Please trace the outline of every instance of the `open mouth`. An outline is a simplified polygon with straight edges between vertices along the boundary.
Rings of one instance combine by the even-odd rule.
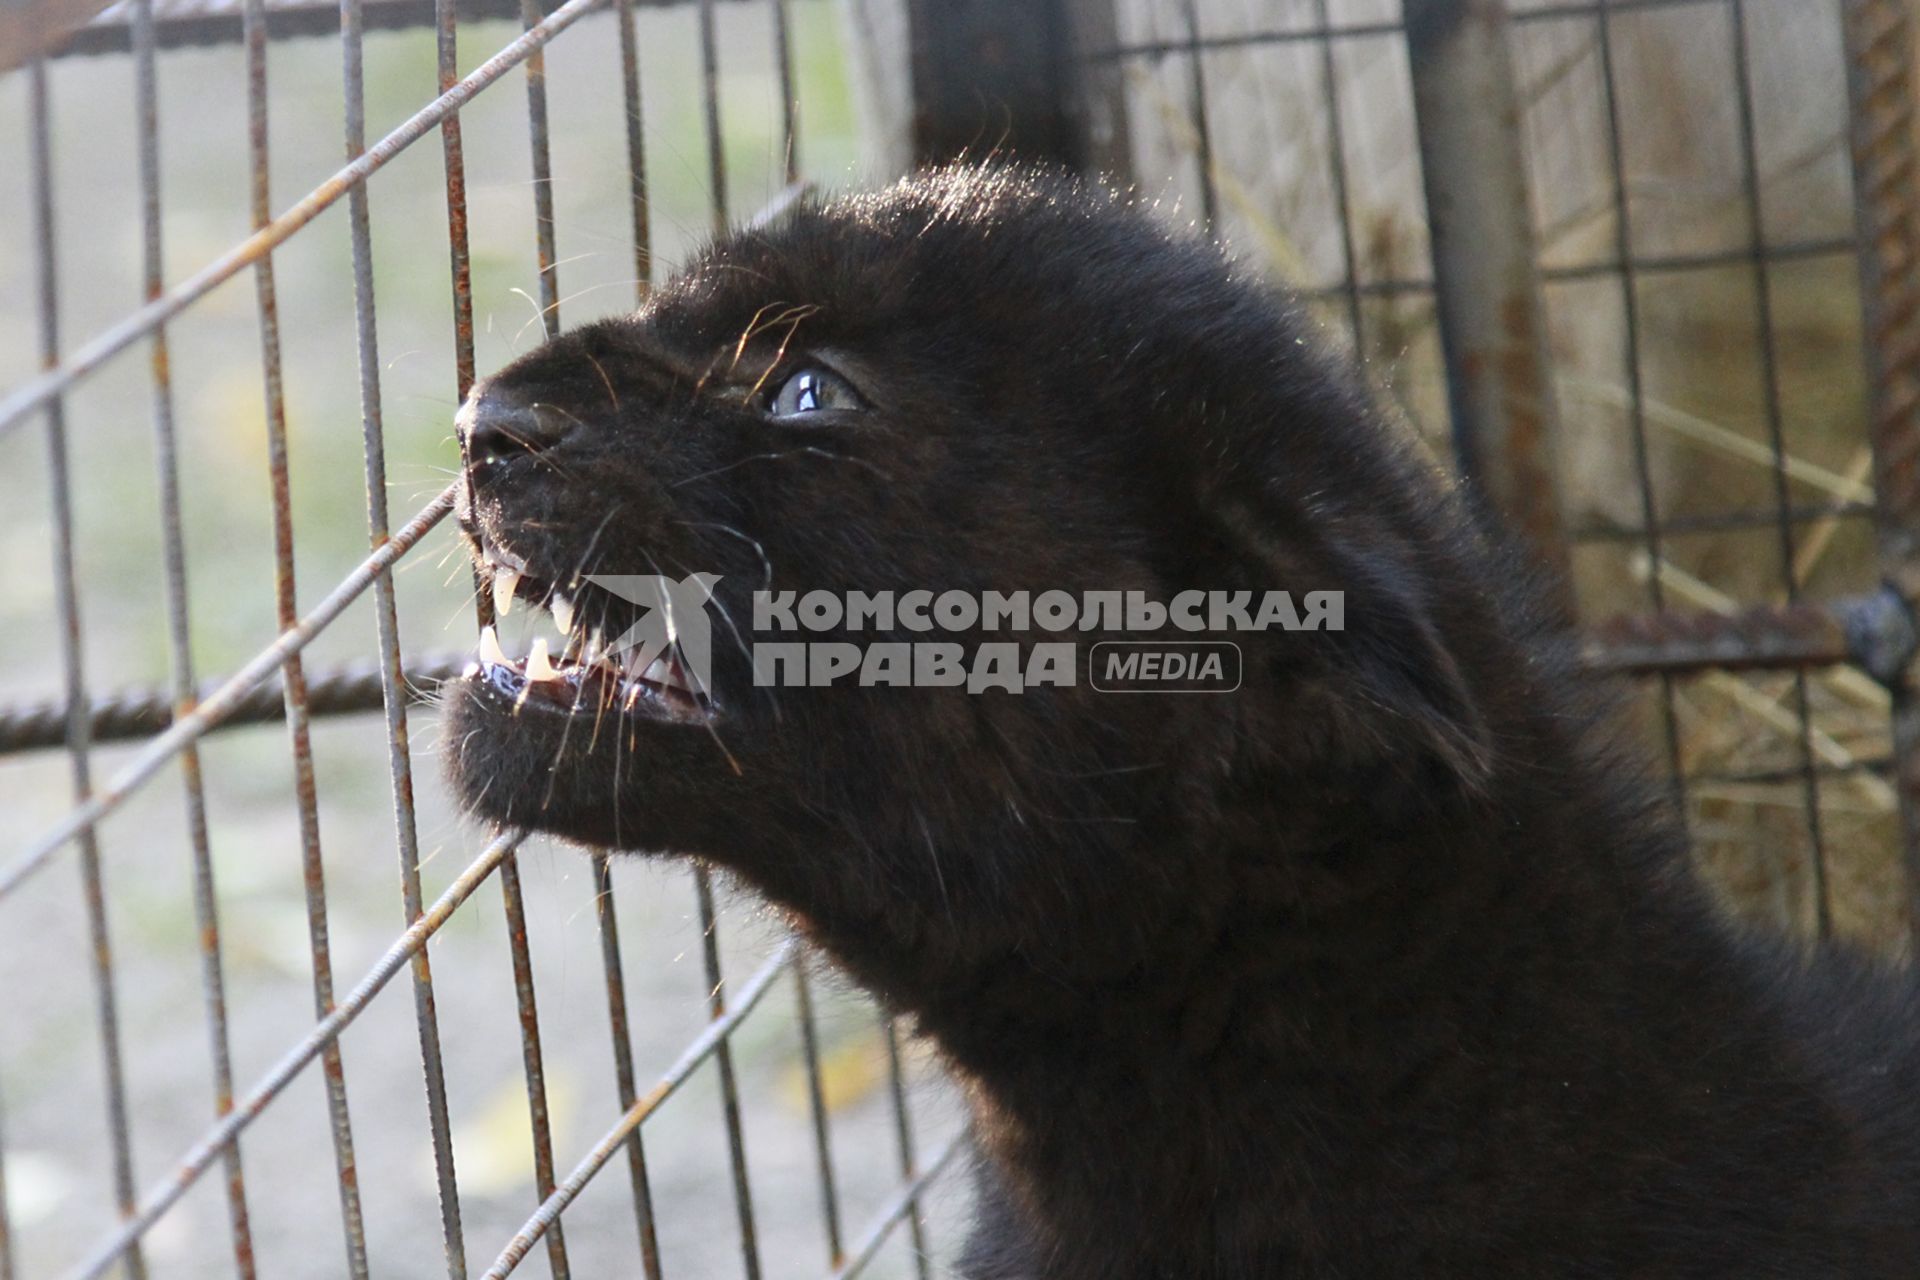
[[[528,709],[549,713],[602,715],[610,712],[691,723],[708,723],[717,717],[718,709],[710,690],[700,686],[677,643],[643,661],[642,650],[621,651],[608,641],[610,597],[588,583],[574,579],[565,590],[528,572],[525,561],[500,547],[483,543],[481,579],[492,594],[496,618],[506,618],[518,602],[528,602],[557,628],[558,636],[534,635],[523,655],[508,654],[494,625],[482,630],[476,658],[462,674],[511,704],[515,712]]]

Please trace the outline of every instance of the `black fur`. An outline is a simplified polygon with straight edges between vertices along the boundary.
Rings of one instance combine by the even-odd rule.
[[[1639,771],[1609,751],[1587,696],[1523,585],[1442,479],[1382,421],[1353,374],[1322,357],[1302,315],[1204,244],[1174,235],[1123,199],[1060,177],[977,169],[934,172],[878,194],[829,202],[717,244],[635,316],[568,333],[482,384],[477,404],[536,406],[549,432],[525,452],[475,468],[464,525],[552,581],[573,572],[718,572],[715,692],[726,714],[707,728],[617,712],[513,711],[474,681],[449,697],[454,778],[477,813],[599,845],[694,854],[730,869],[786,909],[813,940],[936,1043],[969,1091],[982,1155],[980,1221],[960,1273],[981,1280],[1432,1276],[1887,1277],[1920,1275],[1920,1020],[1907,976],[1738,936],[1715,910]],[[1345,631],[1244,634],[1246,681],[1230,696],[1118,696],[1079,687],[976,694],[954,689],[753,689],[746,664],[747,592],[766,581],[778,589],[1216,590],[1345,590]],[[767,421],[756,395],[819,352],[850,376],[870,404],[801,425]],[[589,588],[582,610],[618,627],[622,606]]]

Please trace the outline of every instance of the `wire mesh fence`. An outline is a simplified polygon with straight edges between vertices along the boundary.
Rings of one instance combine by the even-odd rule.
[[[1910,271],[1910,16],[1903,5],[1736,0],[1516,1],[1509,3],[1120,4],[1113,44],[1080,49],[1093,96],[1126,133],[1117,150],[1149,191],[1171,174],[1167,195],[1251,258],[1296,282],[1414,424],[1461,463],[1552,564],[1568,570],[1594,665],[1641,675],[1647,734],[1665,762],[1703,862],[1743,913],[1807,933],[1838,929],[1891,949],[1906,945],[1915,877],[1903,667],[1910,657],[1908,461],[1914,424],[1905,379]],[[1496,195],[1523,183],[1503,227]]]
[[[260,0],[237,11],[177,10],[163,17],[149,0],[124,6],[89,30],[82,48],[129,49],[105,74],[131,70],[134,181],[108,189],[134,211],[144,303],[70,348],[58,331],[63,309],[93,286],[75,287],[60,270],[78,256],[60,239],[76,220],[56,168],[87,151],[78,141],[87,125],[61,129],[56,104],[89,121],[88,90],[97,91],[104,64],[30,63],[23,79],[41,372],[21,379],[7,397],[5,443],[17,455],[32,446],[30,424],[43,425],[48,528],[63,687],[51,707],[10,714],[5,745],[11,751],[63,747],[72,806],[49,824],[22,801],[23,826],[42,825],[0,872],[0,900],[13,920],[11,965],[60,967],[58,927],[31,923],[37,911],[64,921],[53,901],[69,859],[79,862],[104,1132],[75,1122],[72,1150],[57,1143],[63,1112],[86,1087],[69,1091],[43,1074],[82,1070],[60,1008],[9,1013],[4,1075],[14,1121],[0,1200],[0,1274],[206,1274],[220,1254],[237,1274],[507,1274],[530,1255],[554,1274],[716,1274],[726,1235],[745,1275],[862,1273],[905,1221],[912,1252],[890,1262],[897,1274],[926,1273],[920,1192],[959,1148],[950,1122],[918,1149],[909,1079],[891,1023],[830,988],[824,1007],[793,942],[748,917],[735,922],[753,937],[724,951],[716,890],[704,869],[691,872],[691,938],[652,921],[641,967],[624,954],[614,881],[664,898],[676,878],[593,860],[587,900],[596,927],[528,902],[577,876],[538,857],[529,865],[522,836],[496,836],[434,898],[426,887],[438,848],[459,842],[445,816],[431,819],[424,845],[416,789],[415,729],[408,714],[450,663],[404,657],[400,582],[389,570],[418,555],[452,508],[444,478],[438,493],[399,520],[389,513],[389,419],[396,362],[382,357],[374,202],[367,178],[400,166],[407,147],[438,133],[441,171],[432,177],[445,222],[433,256],[451,265],[446,324],[436,345],[447,390],[428,412],[443,417],[466,394],[493,316],[476,317],[476,254],[500,253],[501,237],[476,242],[469,194],[475,160],[461,131],[482,92],[517,76],[528,182],[498,184],[529,200],[519,234],[532,249],[534,338],[558,332],[568,263],[559,258],[547,46],[571,27],[597,34],[595,92],[617,103],[623,173],[609,184],[628,207],[616,237],[598,219],[584,235],[626,242],[609,254],[597,246],[588,292],[617,286],[628,301],[646,296],[655,248],[661,184],[649,178],[641,35],[676,37],[699,70],[672,87],[694,99],[705,184],[676,175],[681,191],[704,185],[702,226],[723,227],[740,210],[730,202],[720,15],[710,2],[690,10],[691,32],[645,23],[630,5],[577,0],[546,13],[523,5],[520,30],[477,66],[464,67],[456,37],[464,30],[450,3],[429,12],[427,104],[369,139],[366,15],[356,2],[338,10],[343,125],[332,150],[345,164],[276,216],[276,103],[312,100],[277,92],[269,61],[310,76],[316,52],[290,45],[270,59],[268,35],[312,29],[308,15],[272,15]],[[96,489],[127,502],[110,450],[138,444],[108,427],[104,439],[95,405],[73,407],[93,386],[147,353],[145,405],[155,470],[151,532],[130,541],[157,540],[167,686],[155,694],[122,691],[96,703],[88,657],[124,668],[123,633],[100,646],[78,514]],[[310,1026],[269,1055],[245,1023],[262,1017],[250,978],[233,998],[236,946],[259,940],[232,886],[239,823],[222,823],[227,760],[206,736],[247,722],[280,721],[278,755],[292,759],[291,806],[282,784],[274,804],[291,812],[278,849],[298,849],[297,945],[309,983]],[[193,40],[218,39],[237,16],[244,90],[244,239],[169,286],[163,151],[178,136],[217,128],[208,115],[168,115],[163,128],[160,50],[190,24]],[[190,499],[250,479],[231,459],[210,459],[194,434],[212,430],[196,385],[209,371],[253,365],[260,398],[246,411],[263,428],[270,624],[253,634],[272,639],[232,675],[201,681],[205,625],[239,603],[225,582],[211,590],[188,579],[220,559],[197,548]],[[317,598],[297,583],[295,423],[322,403],[337,413],[322,429],[337,437],[342,397],[301,393],[302,323],[313,323],[310,294],[340,268],[351,310],[322,313],[352,336],[352,400],[360,424],[361,550],[337,583]],[[152,1084],[155,1056],[139,1031],[187,1022],[125,954],[148,910],[168,914],[169,942],[186,905],[150,884],[154,863],[185,853],[210,1066],[212,1113]],[[486,1004],[448,994],[471,975],[456,968],[450,980],[447,957],[474,964],[448,945],[455,912],[478,894],[499,895],[505,920],[506,985],[516,1012],[521,1101],[485,1099],[479,1118],[465,1127],[458,1092],[476,1053],[460,1021],[491,1026],[489,1073],[498,1076],[499,991]],[[784,3],[760,6],[758,76],[777,88],[766,151],[772,188],[747,197],[791,200],[802,177],[793,29]],[[641,1127],[695,1082],[715,1093],[724,1191],[670,1156],[665,1182],[642,1145]],[[349,1053],[348,1032],[405,970],[414,1046],[411,1108],[369,1100],[396,1077],[368,1085],[348,1063],[376,1058],[392,1063],[392,1037],[403,1032],[389,1015],[377,1049]],[[379,843],[398,851],[400,922],[406,926],[357,968],[367,949],[340,934],[365,929],[360,903],[342,912],[343,866],[351,885],[369,878],[367,857]],[[573,1071],[587,1020],[564,1008],[557,1056],[553,998],[569,1006],[582,998],[566,975],[544,969],[557,956],[562,966],[598,962],[604,988],[595,1056],[610,1057],[612,1088],[577,1086],[553,1070]],[[756,1207],[755,1179],[769,1164],[766,1144],[755,1169],[749,1135],[778,1148],[772,1162],[816,1184],[818,1209],[806,1224]],[[229,281],[252,284],[253,353],[173,341],[202,312],[233,307]],[[590,1238],[569,1246],[561,1217],[609,1163],[626,1165],[627,1231],[589,1213]],[[780,1065],[797,1060],[800,1103],[771,1127],[752,1128],[743,1075],[763,1094],[783,1086]],[[282,247],[324,214],[347,251],[318,274]],[[698,986],[675,1001],[700,1015],[661,1027],[664,1000],[656,970],[697,951]],[[735,1049],[749,1016],[765,1003],[796,1033],[790,1049]],[[312,651],[355,621],[372,630],[350,648],[373,657],[308,675]],[[383,712],[377,733],[331,746],[315,720],[331,711]],[[156,774],[177,772],[184,799],[184,835],[154,820]],[[313,1103],[324,1124],[298,1147],[269,1123],[289,1107]],[[330,763],[381,760],[384,786],[323,782]],[[383,1129],[403,1125],[418,1136],[404,1178],[387,1168],[397,1145]],[[412,271],[424,274],[423,227],[401,229]],[[561,1120],[593,1096],[592,1143]],[[536,928],[559,924],[536,979]],[[635,1024],[629,970],[641,974],[645,1023]],[[384,839],[358,808],[390,814]],[[821,5],[793,6],[820,31]],[[331,1193],[313,1186],[316,1168],[330,1167]],[[107,743],[137,739],[139,746],[107,758]],[[598,936],[597,951],[579,954],[583,928]],[[291,1099],[316,1075],[320,1098]],[[474,596],[478,622],[491,622],[489,600]],[[680,1223],[661,1222],[655,1187]],[[496,131],[486,139],[490,162],[506,145]],[[396,192],[416,220],[425,202]],[[105,1184],[87,1186],[101,1151]],[[418,36],[397,52],[421,62]],[[322,378],[340,378],[337,349]]]
[[[0,404],[7,629],[25,654],[0,677],[0,779],[16,832],[0,862],[0,1274],[507,1274],[526,1261],[565,1274],[930,1274],[944,1237],[925,1197],[965,1141],[933,1072],[887,1020],[808,968],[799,946],[695,871],[545,853],[515,832],[475,841],[422,761],[422,702],[461,663],[445,630],[494,621],[486,594],[430,580],[452,498],[446,423],[479,370],[583,317],[631,306],[684,246],[857,160],[850,50],[872,4],[566,1],[554,7],[348,0],[333,6],[122,1],[53,59],[0,77],[23,176]],[[1592,664],[1631,675],[1703,861],[1738,910],[1780,925],[1905,946],[1920,842],[1920,729],[1906,676],[1916,647],[1915,200],[1911,16],[1898,0],[1395,1],[1072,0],[1073,74],[1059,80],[1101,163],[1296,285],[1396,405],[1564,570]],[[505,933],[474,918],[497,895]]]

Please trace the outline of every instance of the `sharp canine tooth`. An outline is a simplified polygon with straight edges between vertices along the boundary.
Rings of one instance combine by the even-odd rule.
[[[482,629],[479,649],[482,662],[489,665],[505,666],[509,664],[509,660],[500,644],[495,627],[490,625]]]
[[[548,644],[544,637],[534,639],[526,666],[526,673],[529,681],[545,681],[559,679],[561,674],[552,666],[549,657]]]
[[[521,575],[519,570],[511,568],[500,568],[495,571],[493,579],[493,596],[496,615],[503,618],[509,614]]]
[[[552,615],[560,631],[564,634],[569,634],[573,631],[574,613],[573,604],[563,595],[556,593],[552,598],[550,605]]]

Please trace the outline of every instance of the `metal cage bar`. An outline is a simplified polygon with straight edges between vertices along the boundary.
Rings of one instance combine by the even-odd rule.
[[[45,430],[53,530],[53,565],[63,671],[68,707],[66,743],[74,799],[83,805],[93,797],[80,608],[75,566],[72,491],[63,400],[54,396],[45,403]],[[115,1197],[122,1219],[133,1215],[135,1188],[120,1022],[103,871],[95,826],[89,821],[76,829],[90,948],[90,967],[103,1063],[103,1082]],[[49,104],[44,61],[37,59],[30,66],[30,107],[37,266],[38,322],[43,368],[57,368],[60,346]],[[125,1255],[128,1280],[144,1280],[146,1268],[143,1252],[136,1248]]]
[[[317,792],[301,655],[290,653],[281,669],[288,732],[292,754],[315,1013],[323,1018],[333,1011],[334,995],[325,877],[320,838]],[[254,261],[265,406],[274,549],[276,617],[283,631],[293,626],[298,618],[287,428],[275,273],[270,249]],[[329,1042],[320,1054],[350,1277],[362,1280],[368,1275],[367,1251],[342,1053],[337,1042]],[[270,223],[268,85],[263,0],[246,0],[243,16],[247,67],[251,205],[256,234]]]
[[[169,345],[163,325],[152,332],[150,352],[155,460],[162,517],[162,548],[173,681],[171,719],[192,712],[196,703],[183,520]],[[189,743],[179,752],[193,868],[195,914],[200,936],[202,983],[208,1023],[216,1118],[226,1116],[233,1108],[232,1072],[218,906],[201,764],[197,745]],[[149,301],[164,292],[156,67],[151,0],[136,0],[133,16],[133,52],[136,76],[144,288]],[[237,1277],[248,1280],[256,1273],[241,1154],[236,1144],[223,1151],[231,1236]]]
[[[1845,0],[1844,15],[1849,68],[1850,140],[1861,251],[1862,296],[1869,341],[1866,345],[1880,564],[1884,578],[1909,611],[1920,590],[1920,147],[1915,134],[1915,27],[1910,9],[1898,0]],[[1920,937],[1920,699],[1910,659],[1887,673],[1892,700],[1893,781],[1899,804],[1900,832],[1908,879],[1910,929]]]
[[[64,364],[49,355],[44,373],[0,406],[0,433],[39,408],[57,411],[63,393],[143,336],[156,344],[156,408],[168,538],[181,530],[164,349],[166,323],[248,266],[255,273],[275,531],[277,638],[234,673],[202,690],[190,667],[184,556],[168,583],[175,670],[171,694],[94,702],[75,686],[59,709],[65,732],[146,740],[104,787],[80,792],[75,807],[0,873],[1,902],[70,841],[86,848],[95,827],[176,756],[190,762],[200,737],[225,723],[284,720],[295,763],[317,1024],[237,1102],[222,1082],[220,1115],[169,1176],[136,1202],[128,1157],[123,1221],[72,1274],[91,1278],[117,1266],[139,1271],[143,1235],[216,1163],[236,1154],[239,1135],[300,1071],[319,1058],[325,1076],[351,1274],[370,1271],[353,1170],[339,1036],[404,964],[410,967],[448,1275],[465,1276],[465,1250],[427,941],[496,868],[500,873],[520,1010],[544,1237],[556,1275],[567,1273],[559,1213],[615,1150],[627,1151],[645,1274],[661,1273],[639,1126],[693,1069],[712,1056],[719,1074],[746,1272],[760,1271],[739,1095],[728,1038],[795,954],[790,941],[730,1001],[721,975],[711,881],[703,869],[693,875],[701,916],[711,1022],[660,1087],[637,1099],[609,862],[595,861],[596,897],[623,1127],[565,1183],[555,1185],[524,900],[518,885],[515,832],[494,840],[431,907],[423,906],[406,705],[451,662],[404,663],[390,569],[453,509],[451,485],[396,530],[390,528],[367,178],[427,131],[440,128],[446,173],[457,389],[464,395],[474,376],[472,305],[459,108],[515,65],[528,62],[543,319],[551,334],[559,326],[549,165],[541,119],[539,49],[602,0],[571,0],[543,20],[530,13],[523,35],[463,79],[455,76],[455,17],[451,0],[437,5],[440,97],[370,148],[365,137],[363,0],[341,0],[340,21],[346,165],[277,219],[268,210],[264,0],[248,0],[245,10],[253,237],[168,292],[158,280],[157,120],[144,134],[150,241],[148,302]],[[297,612],[292,568],[292,530],[272,250],[344,195],[348,204],[370,554],[303,616]],[[315,712],[383,707],[406,931],[359,984],[336,1002],[332,988],[308,720]],[[795,969],[829,1266],[846,1270],[814,1011],[804,972]],[[646,296],[651,254],[633,0],[619,0],[638,296]],[[372,590],[378,636],[376,664],[328,674],[309,689],[301,653],[353,600]],[[802,191],[786,5],[773,0],[774,54],[782,94],[783,208]],[[703,80],[715,227],[725,226],[725,169],[720,129],[714,8],[702,12]],[[229,1181],[237,1269],[250,1275],[250,1247],[236,1163]],[[0,732],[10,746],[47,733],[44,713],[10,714]],[[896,1046],[890,1039],[893,1107],[902,1144],[910,1142],[910,1120]],[[197,838],[203,924],[218,923],[206,846]],[[910,1146],[903,1146],[909,1211],[938,1167],[914,1173]],[[871,1227],[858,1247],[864,1254],[901,1219],[896,1213]],[[213,977],[206,978],[211,1031],[225,1035]],[[0,1223],[0,1258],[11,1264],[11,1238]],[[156,46],[150,24],[144,34],[146,75]],[[479,621],[492,621],[482,592]],[[518,1260],[502,1255],[496,1275]]]

